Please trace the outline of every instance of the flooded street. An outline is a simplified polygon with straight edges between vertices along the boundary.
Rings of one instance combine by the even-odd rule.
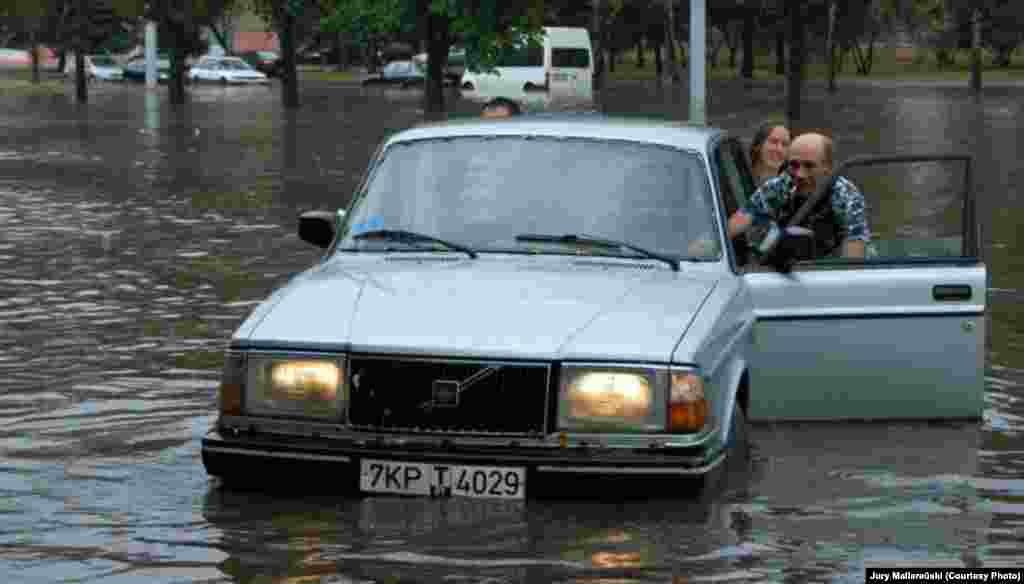
[[[752,465],[727,477],[724,491],[706,501],[498,501],[286,496],[221,490],[201,466],[199,441],[214,421],[222,352],[233,330],[260,299],[316,260],[320,251],[296,237],[296,213],[344,206],[381,139],[422,119],[419,92],[309,82],[303,86],[303,107],[292,114],[281,109],[278,87],[195,88],[186,107],[172,109],[163,90],[149,95],[138,85],[94,85],[88,107],[78,107],[66,96],[0,95],[0,553],[0,582],[587,582],[861,582],[865,564],[882,560],[917,567],[934,560],[965,565],[1024,565],[1024,241],[1020,231],[1024,176],[1024,88],[989,88],[979,102],[960,87],[845,87],[833,98],[814,88],[806,103],[808,125],[830,128],[839,140],[840,156],[960,150],[975,154],[975,180],[990,278],[986,409],[982,423],[757,425],[751,429]],[[709,87],[709,122],[749,136],[758,122],[783,110],[782,85],[715,82]],[[686,118],[686,93],[625,82],[601,95],[603,111]],[[459,100],[454,113],[474,116],[480,106]]]

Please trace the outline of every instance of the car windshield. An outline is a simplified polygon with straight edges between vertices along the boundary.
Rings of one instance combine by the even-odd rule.
[[[221,63],[222,68],[228,70],[248,70],[253,69],[248,64],[241,60],[222,60]]]
[[[561,253],[592,253],[596,255],[637,256],[635,251],[608,246],[586,247],[585,242],[516,240],[521,234],[577,234],[620,241],[674,258],[693,258],[690,244],[696,240],[718,241],[709,184],[699,155],[665,147],[634,142],[555,137],[522,136],[474,137],[399,142],[389,147],[349,213],[338,247],[343,250],[378,249],[394,246],[395,242],[365,241],[353,236],[374,229],[407,230],[459,243],[480,252]],[[711,246],[696,259],[717,259],[717,246]]]

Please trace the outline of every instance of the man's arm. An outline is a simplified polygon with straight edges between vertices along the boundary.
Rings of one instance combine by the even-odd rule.
[[[866,219],[866,209],[864,196],[852,182],[847,179],[842,182],[837,194],[842,202],[846,225],[846,237],[843,243],[842,250],[843,257],[863,259],[866,255],[866,245],[870,238],[870,232]]]

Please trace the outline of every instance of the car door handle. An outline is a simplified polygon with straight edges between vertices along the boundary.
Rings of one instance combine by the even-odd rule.
[[[970,285],[956,284],[935,285],[932,290],[933,298],[937,301],[952,301],[969,300],[972,296],[972,290]]]

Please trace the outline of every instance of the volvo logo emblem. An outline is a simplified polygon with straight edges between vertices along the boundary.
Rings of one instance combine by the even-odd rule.
[[[500,366],[483,368],[466,379],[460,381],[447,379],[440,379],[432,381],[432,398],[431,405],[434,407],[457,407],[459,403],[459,397],[462,392],[465,391],[478,382],[489,377],[501,369]]]

